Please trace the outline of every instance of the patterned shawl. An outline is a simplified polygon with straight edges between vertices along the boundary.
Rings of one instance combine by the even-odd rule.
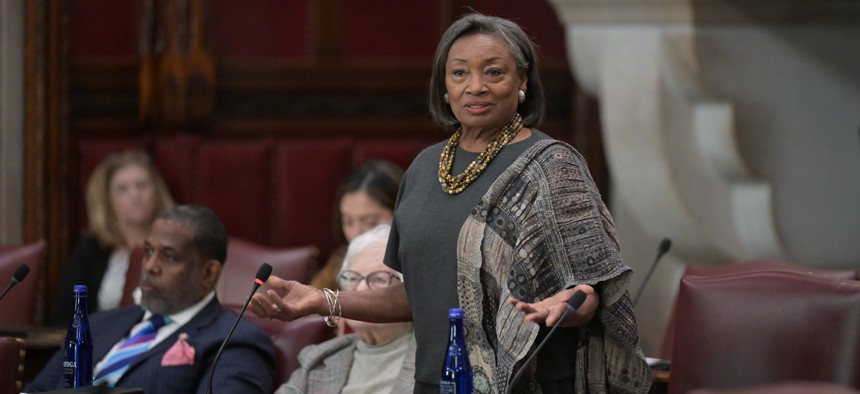
[[[593,285],[600,295],[600,304],[592,322],[578,330],[580,336],[576,356],[575,384],[577,393],[643,393],[648,391],[652,380],[651,372],[639,347],[638,333],[627,287],[632,272],[621,260],[614,225],[582,158],[571,146],[559,141],[542,140],[530,148],[496,180],[462,227],[457,245],[459,302],[466,313],[464,322],[470,359],[474,372],[475,393],[504,392],[513,372],[532,350],[539,328],[537,324],[524,321],[524,315],[506,302],[509,295],[532,303],[579,284]],[[533,362],[518,383],[516,392],[540,392]]]

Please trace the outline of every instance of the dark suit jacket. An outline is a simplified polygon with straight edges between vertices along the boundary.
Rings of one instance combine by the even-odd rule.
[[[236,318],[237,314],[221,307],[216,297],[208,304],[188,323],[144,354],[132,364],[117,383],[117,387],[140,387],[148,394],[175,394],[205,393],[210,369],[215,356],[223,340]],[[274,363],[273,346],[268,336],[251,322],[241,320],[222,354],[214,374],[213,393],[272,393]],[[138,305],[91,314],[89,320],[94,343],[93,354],[93,365],[101,361],[114,345],[127,335],[133,326],[142,320],[144,312]],[[62,388],[62,348],[52,358],[31,384],[24,388],[24,392],[32,393]],[[195,349],[194,363],[190,365],[174,366],[161,366],[162,357],[177,340],[180,333],[188,334],[187,342]]]
[[[52,304],[52,308],[48,323],[50,326],[66,327],[70,324],[74,310],[73,285],[88,285],[88,311],[92,313],[98,310],[98,293],[113,249],[102,247],[93,235],[85,235],[77,242],[71,255],[63,267],[63,272],[59,280],[59,287]]]

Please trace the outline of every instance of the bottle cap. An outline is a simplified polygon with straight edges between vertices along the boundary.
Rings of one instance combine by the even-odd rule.
[[[74,285],[73,290],[76,293],[87,293],[87,286],[85,285]]]
[[[449,317],[452,318],[461,318],[464,316],[464,312],[462,309],[458,308],[451,308],[449,311]]]

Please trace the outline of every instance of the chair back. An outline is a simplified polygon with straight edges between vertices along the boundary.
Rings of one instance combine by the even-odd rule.
[[[11,325],[30,326],[39,323],[37,315],[37,303],[42,254],[45,247],[45,242],[40,240],[32,243],[20,245],[0,245],[0,287],[0,292],[7,286],[12,276],[19,266],[23,264],[29,266],[30,270],[26,278],[12,288],[0,302],[0,325]]]
[[[698,266],[692,265],[687,267],[684,276],[709,276],[758,271],[787,271],[805,273],[811,275],[843,280],[855,280],[860,279],[856,270],[836,270],[807,267],[783,260],[754,260],[716,266]],[[675,313],[677,305],[672,309],[664,335],[661,348],[660,358],[667,359],[671,357],[675,327]]]
[[[792,381],[737,389],[709,389],[695,390],[689,394],[860,394],[860,391],[850,388],[830,383],[818,382]]]
[[[134,291],[139,287],[139,283],[142,276],[142,271],[144,255],[144,249],[141,247],[136,247],[129,253],[129,260],[123,292],[120,304],[121,307],[135,304],[134,295]]]
[[[334,337],[335,330],[327,326],[319,316],[307,316],[288,322],[277,320],[270,320],[261,318],[247,311],[242,317],[255,324],[268,334],[273,343],[275,352],[275,369],[274,378],[275,388],[286,382],[294,370],[299,367],[298,354],[306,346],[323,342]],[[238,313],[243,305],[226,305]]]
[[[23,387],[23,378],[25,351],[25,344],[23,339],[4,336],[0,337],[0,394],[16,394],[20,393]]]
[[[827,382],[860,388],[860,282],[853,280],[839,280],[801,272],[772,270],[746,272],[709,276],[686,276],[682,279],[677,301],[676,322],[669,387],[669,393],[682,393],[701,388],[737,388],[789,381],[812,381]]]
[[[316,267],[318,249],[313,246],[309,246],[281,249],[270,248],[237,238],[231,237],[229,241],[227,258],[218,283],[216,289],[218,297],[222,304],[244,304],[253,286],[255,276],[262,263],[268,263],[273,267],[272,274],[284,279],[308,283],[311,273]],[[264,285],[257,291],[266,291],[268,285]]]

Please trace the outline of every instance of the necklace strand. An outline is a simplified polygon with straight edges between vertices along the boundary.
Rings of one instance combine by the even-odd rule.
[[[451,175],[455,156],[462,134],[462,128],[458,129],[449,139],[441,154],[440,158],[438,176],[443,190],[450,195],[458,194],[479,177],[489,164],[498,154],[504,146],[508,144],[519,132],[523,126],[521,115],[515,113],[513,119],[505,125],[502,129],[480,154],[475,160],[471,162],[463,173],[456,175]]]

